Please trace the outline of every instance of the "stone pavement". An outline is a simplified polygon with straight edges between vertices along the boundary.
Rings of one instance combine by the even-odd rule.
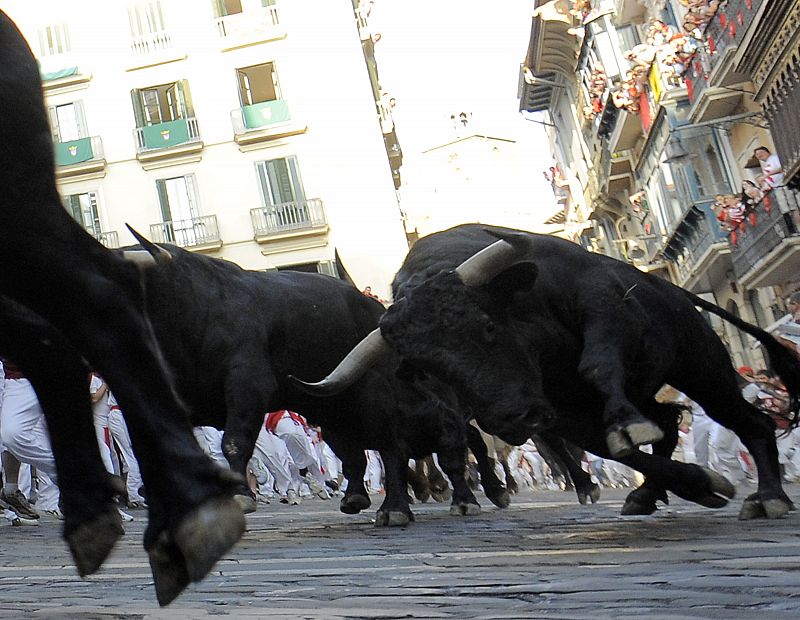
[[[338,501],[308,500],[296,508],[273,503],[248,516],[248,530],[242,541],[201,584],[194,584],[168,608],[157,607],[147,560],[141,545],[145,512],[133,512],[138,517],[99,574],[81,581],[72,565],[56,520],[44,517],[39,527],[11,527],[6,520],[0,523],[0,618],[108,619],[113,618],[355,618],[473,618],[646,619],[722,618],[732,620],[767,617],[773,620],[800,618],[800,512],[777,521],[737,521],[740,498],[717,512],[678,500],[652,517],[620,517],[618,513],[627,490],[605,490],[597,506],[579,506],[571,492],[526,492],[515,497],[511,508],[497,511],[481,496],[484,513],[475,517],[451,517],[445,504],[414,505],[417,521],[406,529],[374,529],[371,510],[355,517],[338,513]],[[787,492],[800,501],[800,485],[788,485]]]

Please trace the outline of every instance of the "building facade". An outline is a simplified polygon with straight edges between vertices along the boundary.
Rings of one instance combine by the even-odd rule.
[[[155,240],[229,259],[248,269],[304,269],[335,275],[337,255],[358,286],[370,285],[383,295],[408,249],[396,196],[399,180],[398,145],[380,101],[375,63],[370,64],[368,23],[358,0],[163,0],[99,3],[82,0],[33,0],[29,2],[0,2],[0,6],[19,26],[39,61],[56,153],[58,186],[66,207],[89,232],[111,248],[132,243],[126,223]]]
[[[690,1],[665,0],[565,1],[537,2],[520,90],[520,110],[526,114],[540,112],[553,126],[554,151],[563,181],[570,189],[564,213],[571,238],[590,249],[620,258],[699,294],[747,320],[767,327],[786,313],[785,298],[800,287],[800,202],[795,188],[800,167],[800,136],[794,94],[798,53],[798,3],[757,0]],[[730,326],[713,319],[712,324],[727,343],[737,364],[762,365],[762,352]],[[772,174],[781,163],[784,171]]]

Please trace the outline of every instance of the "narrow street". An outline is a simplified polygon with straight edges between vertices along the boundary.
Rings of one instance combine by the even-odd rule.
[[[147,559],[140,543],[145,524],[141,511],[101,572],[87,580],[79,579],[60,538],[58,521],[43,518],[40,527],[0,527],[0,618],[204,618],[215,616],[258,618],[645,618],[707,618],[744,619],[768,614],[772,619],[800,617],[800,516],[796,512],[781,520],[740,522],[736,517],[741,499],[717,512],[677,500],[653,517],[621,517],[617,514],[627,490],[605,490],[598,505],[579,506],[570,492],[526,492],[515,497],[511,509],[494,510],[481,495],[484,514],[469,518],[452,518],[443,504],[414,505],[417,521],[406,529],[376,529],[371,522],[373,511],[353,517],[338,513],[338,501],[308,500],[296,508],[273,503],[248,516],[248,530],[238,547],[203,582],[193,585],[167,609],[157,607]],[[800,485],[789,485],[788,494],[798,500]]]

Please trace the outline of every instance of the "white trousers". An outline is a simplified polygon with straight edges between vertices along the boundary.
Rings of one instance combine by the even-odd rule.
[[[109,413],[108,422],[108,427],[113,440],[119,448],[127,468],[126,484],[129,501],[143,502],[144,498],[139,495],[138,490],[142,485],[142,480],[138,462],[134,454],[128,430],[121,411],[116,408],[112,408]]]
[[[287,414],[275,426],[275,434],[285,443],[294,464],[298,470],[305,469],[321,484],[325,482],[315,448],[302,425],[292,419]],[[299,471],[294,474],[299,487],[300,480]]]
[[[47,474],[52,480],[56,480],[56,468],[44,415],[32,386],[27,379],[6,379],[4,387],[3,405],[0,411],[0,440],[5,448],[21,461],[34,467],[40,472]]]
[[[298,491],[298,487],[292,477],[292,459],[285,442],[262,426],[254,450],[253,459],[257,459],[271,475],[274,480],[275,489],[280,495],[285,496],[288,490]]]

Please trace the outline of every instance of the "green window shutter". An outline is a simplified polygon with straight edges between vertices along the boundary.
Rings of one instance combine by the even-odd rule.
[[[162,217],[162,221],[166,222],[172,220],[171,212],[170,212],[168,195],[165,180],[160,180],[156,181],[158,195],[160,208]]]
[[[131,92],[131,99],[134,112],[136,127],[138,128],[145,127],[146,125],[143,101],[141,91],[137,89],[133,89]]]
[[[291,155],[288,160],[293,190],[294,200],[300,202],[305,202],[305,197],[302,184],[300,180],[299,169],[296,157]]]

